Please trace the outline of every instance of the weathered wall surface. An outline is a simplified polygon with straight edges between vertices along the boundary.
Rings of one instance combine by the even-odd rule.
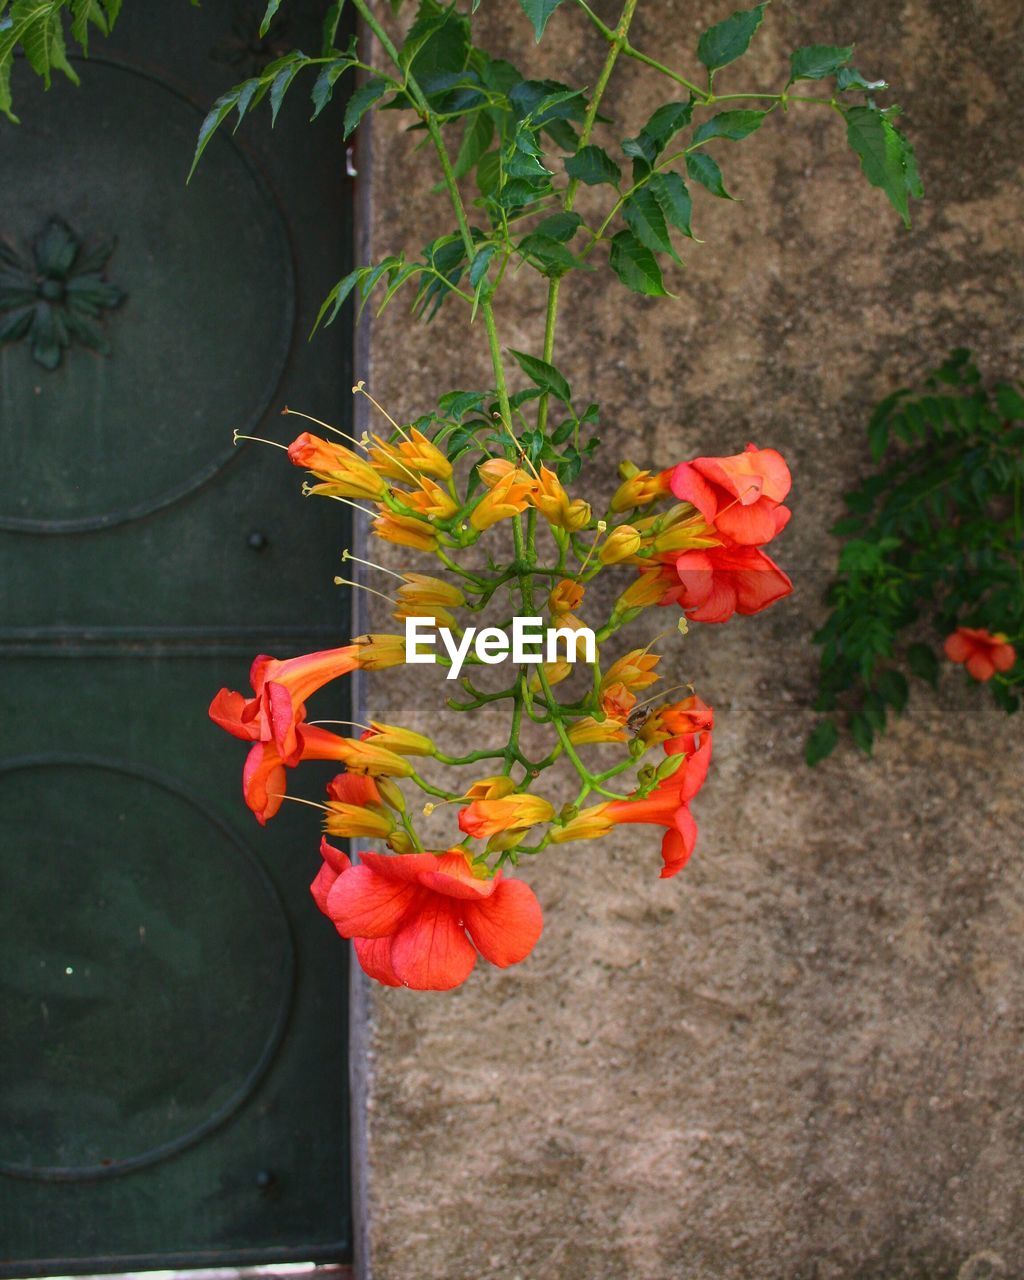
[[[663,664],[717,707],[716,764],[695,808],[702,834],[693,863],[674,881],[658,881],[657,834],[641,830],[545,856],[529,874],[546,910],[546,933],[530,961],[506,973],[482,969],[450,996],[373,991],[369,1114],[371,1239],[376,1280],[704,1280],[1024,1276],[1023,1074],[1022,730],[946,668],[937,693],[915,687],[910,710],[869,761],[846,746],[814,773],[801,762],[817,659],[809,638],[820,620],[840,494],[865,469],[864,424],[871,404],[960,344],[973,346],[992,373],[1019,371],[1021,258],[1019,140],[1022,135],[1019,0],[775,1],[744,74],[773,87],[791,47],[857,41],[856,65],[897,85],[928,191],[911,234],[857,172],[838,120],[795,111],[722,157],[741,205],[696,198],[701,247],[691,246],[676,302],[646,303],[606,279],[571,279],[563,308],[578,341],[558,354],[577,388],[603,404],[603,457],[663,465],[697,453],[733,453],[749,439],[780,448],[793,465],[795,517],[777,552],[797,583],[793,598],[762,616],[693,631]],[[467,334],[454,308],[424,331],[393,307],[375,327],[369,382],[393,412],[414,416],[449,387],[487,385],[482,333]],[[417,247],[450,221],[423,162],[391,116],[375,128],[373,252]],[[489,1],[488,43],[539,73],[592,84],[603,52],[566,4],[538,53],[516,3]],[[674,65],[691,66],[698,31],[734,6],[645,0],[634,40]],[[436,706],[419,670],[370,680],[375,715],[436,730]],[[608,105],[627,132],[669,94],[631,64],[620,73]],[[542,300],[537,291],[501,320],[507,345],[539,350]],[[440,733],[466,732],[452,715]]]

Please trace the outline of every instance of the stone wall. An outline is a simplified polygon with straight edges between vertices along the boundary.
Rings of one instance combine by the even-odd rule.
[[[774,1],[742,75],[771,88],[797,45],[857,42],[856,65],[895,84],[928,191],[910,233],[858,172],[838,121],[815,111],[776,119],[722,158],[739,204],[696,198],[697,245],[670,282],[679,301],[650,302],[624,292],[605,275],[570,279],[562,308],[578,341],[558,354],[580,393],[601,402],[606,469],[622,456],[659,466],[699,453],[733,453],[749,439],[781,449],[794,468],[793,521],[777,551],[796,582],[794,597],[761,616],[692,631],[663,663],[672,683],[691,679],[717,712],[716,764],[694,808],[702,833],[694,861],[676,880],[658,881],[657,833],[642,829],[548,854],[527,872],[545,907],[546,931],[530,961],[505,973],[482,968],[456,993],[434,996],[375,988],[369,996],[367,1208],[376,1280],[788,1280],[792,1277],[936,1280],[1024,1275],[1022,1054],[1024,905],[1021,889],[1021,730],[947,666],[936,692],[915,686],[910,708],[869,761],[846,745],[813,773],[801,760],[817,669],[810,637],[821,619],[841,493],[866,469],[865,417],[878,398],[965,344],[994,375],[1019,373],[1021,273],[1019,140],[1023,132],[1019,0]],[[429,329],[417,328],[396,305],[374,326],[367,380],[392,413],[414,416],[450,387],[488,384],[483,337],[450,308]],[[376,118],[371,193],[373,254],[417,248],[451,221],[425,161],[395,115]],[[604,52],[567,3],[538,50],[515,0],[484,0],[488,44],[536,73],[592,84]],[[644,0],[634,40],[675,66],[691,66],[698,31],[735,7],[727,1]],[[465,722],[439,719],[422,667],[369,680],[374,715],[457,737]],[[669,94],[633,64],[618,72],[607,105],[625,135]],[[530,289],[500,320],[506,345],[539,350],[543,295]]]

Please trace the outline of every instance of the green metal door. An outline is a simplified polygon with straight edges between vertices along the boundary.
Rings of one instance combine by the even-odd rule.
[[[34,325],[0,344],[0,1054],[0,1273],[14,1275],[294,1259],[345,1261],[349,1246],[345,953],[307,894],[320,857],[289,806],[263,831],[241,804],[240,774],[245,748],[210,725],[205,707],[221,685],[246,689],[249,660],[260,651],[282,657],[347,641],[345,602],[331,582],[346,535],[340,504],[305,502],[284,455],[257,445],[232,446],[231,429],[286,440],[285,403],[346,421],[352,380],[349,336],[340,326],[306,343],[320,298],[348,266],[352,199],[336,115],[309,125],[298,101],[284,108],[273,136],[262,123],[214,139],[190,187],[184,181],[203,111],[217,94],[287,48],[316,42],[318,5],[290,0],[286,29],[257,40],[258,7],[208,0],[201,7],[140,0],[126,5],[115,36],[79,67],[83,84],[39,92],[31,76],[17,77],[21,127],[0,126],[1,327],[16,288],[35,289]],[[343,693],[327,691],[316,709],[344,718]]]

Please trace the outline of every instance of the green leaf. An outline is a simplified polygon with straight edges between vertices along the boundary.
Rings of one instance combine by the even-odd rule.
[[[752,9],[734,12],[730,17],[706,30],[699,39],[697,53],[699,60],[711,72],[734,61],[747,51],[752,38],[762,21],[767,4],[767,0]]]
[[[104,35],[110,34],[106,13],[99,0],[72,0],[71,9],[72,16],[71,31],[73,37],[81,47],[84,53],[88,55],[89,24],[94,23]]]
[[[272,22],[280,7],[281,0],[269,0],[262,20],[259,29],[259,34],[261,38],[266,36]]]
[[[1014,421],[1024,420],[1024,397],[1017,388],[1006,384],[1000,384],[995,389],[995,398],[998,409],[1004,418]]]
[[[869,80],[854,68],[846,66],[840,68],[837,74],[837,91],[842,92],[850,90],[870,92],[879,91],[889,87],[884,80]]]
[[[577,267],[583,265],[562,243],[538,232],[534,232],[524,237],[517,246],[518,251],[533,260],[543,274],[550,276],[560,276]]]
[[[218,98],[202,123],[198,135],[196,147],[187,180],[191,180],[199,160],[216,131],[238,101],[240,89],[237,87]]]
[[[897,714],[901,714],[905,708],[909,697],[909,687],[905,677],[897,669],[889,668],[882,672],[876,683],[877,692],[882,699],[892,707]]]
[[[466,124],[458,154],[454,163],[453,170],[456,178],[462,178],[472,170],[486,153],[494,136],[494,124],[487,112],[482,110],[475,113]]]
[[[303,55],[299,54],[292,59],[275,75],[270,88],[271,117],[273,126],[276,122],[285,94],[306,61]]]
[[[869,756],[872,754],[874,738],[874,730],[871,723],[865,714],[861,712],[857,712],[850,716],[850,730],[855,743],[862,752]]]
[[[655,194],[647,185],[635,190],[622,207],[625,221],[641,244],[654,251],[668,254],[678,262],[678,259],[670,239],[663,211]]]
[[[939,670],[938,658],[930,647],[921,643],[914,643],[909,646],[906,652],[907,662],[912,673],[926,681],[934,687],[937,683]]]
[[[701,184],[712,194],[720,198],[732,200],[733,198],[725,188],[721,170],[716,161],[710,156],[702,152],[693,152],[686,156],[687,173],[695,181]]]
[[[327,57],[335,47],[336,37],[342,11],[344,7],[345,0],[337,0],[328,7],[322,25],[321,50],[321,56]]]
[[[15,45],[20,43],[30,66],[44,81],[46,88],[50,87],[50,74],[53,69],[61,70],[73,83],[78,83],[78,76],[67,61],[62,26],[63,0],[14,0],[4,27],[0,32],[0,63],[10,60]]]
[[[814,45],[798,49],[790,55],[791,69],[789,84],[803,79],[817,81],[835,74],[848,62],[853,52],[853,46],[844,47],[821,45]]]
[[[713,138],[720,137],[734,141],[743,139],[760,127],[768,113],[764,111],[752,110],[731,110],[720,113],[703,123],[696,131],[693,138],[694,145]]]
[[[387,81],[379,77],[370,77],[351,94],[346,106],[343,137],[347,139],[358,126],[366,112],[389,91],[390,86]]]
[[[489,264],[496,250],[496,245],[488,244],[476,253],[469,271],[469,279],[471,286],[475,289],[481,282],[485,278]]]
[[[920,184],[910,145],[893,125],[885,113],[873,106],[855,106],[844,109],[849,144],[860,158],[862,170],[871,184],[883,190],[904,221],[905,226],[910,227],[908,194],[918,194]]]
[[[571,389],[566,379],[552,364],[538,358],[510,348],[510,352],[527,375],[542,391],[551,393],[560,401],[571,407]]]
[[[311,338],[321,325],[330,325],[336,318],[342,306],[356,285],[367,272],[367,268],[361,267],[352,271],[336,284],[328,294],[320,308],[310,336]]]
[[[648,185],[653,192],[668,222],[690,238],[694,239],[690,224],[692,201],[684,180],[679,174],[672,172],[660,172],[651,176]]]
[[[12,112],[12,98],[10,86],[11,66],[11,60],[0,62],[0,112],[12,123],[18,123],[18,117]]]
[[[351,59],[345,58],[338,58],[324,65],[314,84],[311,94],[314,110],[310,120],[315,120],[331,100],[337,80],[354,65]],[[240,115],[245,113],[241,103],[239,103]]]
[[[549,18],[562,2],[562,0],[519,0],[520,6],[533,25],[536,43],[540,41],[542,37]]]
[[[656,109],[641,132],[654,142],[656,155],[662,151],[674,135],[689,124],[692,117],[693,101],[675,101],[664,104]]]
[[[610,246],[610,266],[621,281],[631,290],[647,296],[669,296],[665,288],[661,271],[652,252],[636,238],[631,230],[619,231],[612,239]]]
[[[535,229],[536,233],[564,244],[572,240],[582,223],[582,218],[574,212],[567,212],[563,211],[552,215],[538,223]]]
[[[823,720],[815,728],[808,737],[805,747],[805,759],[807,764],[812,767],[832,753],[838,742],[838,732],[833,720]]]
[[[621,178],[621,170],[603,149],[595,145],[589,145],[582,148],[574,155],[565,159],[565,167],[568,177],[588,185],[610,184],[617,187]]]

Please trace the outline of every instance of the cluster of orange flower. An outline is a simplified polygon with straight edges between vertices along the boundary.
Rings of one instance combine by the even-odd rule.
[[[377,671],[406,662],[404,636],[372,633],[336,649],[280,660],[260,655],[251,666],[252,696],[222,688],[209,711],[221,728],[252,743],[243,772],[244,800],[262,824],[275,815],[287,793],[287,772],[305,760],[336,760],[344,770],[329,784],[323,810],[322,866],[311,887],[315,901],[354,946],[363,969],[380,983],[446,990],[465,980],[479,955],[501,967],[523,960],[541,935],[541,911],[531,888],[503,870],[546,847],[604,836],[620,823],[652,824],[663,828],[661,877],[672,877],[688,862],[698,833],[689,805],[705,780],[712,753],[713,710],[689,689],[685,698],[638,696],[657,682],[659,655],[638,647],[603,667],[599,649],[586,695],[562,704],[551,690],[575,670],[568,659],[517,670],[508,690],[484,696],[464,677],[470,709],[507,696],[515,707],[510,741],[460,758],[444,755],[431,738],[404,727],[371,721],[358,736],[344,737],[306,722],[306,700],[320,687],[356,669]],[[460,610],[482,609],[500,585],[518,588],[528,612],[536,610],[534,590],[543,589],[552,626],[578,628],[587,583],[609,564],[635,571],[597,635],[599,645],[648,607],[677,604],[691,621],[715,623],[760,611],[792,590],[790,580],[762,549],[788,521],[789,470],[779,453],[750,446],[735,457],[695,459],[657,473],[623,464],[620,483],[603,518],[597,519],[586,501],[571,498],[553,471],[526,458],[491,457],[476,468],[478,478],[460,495],[450,459],[420,430],[397,428],[391,438],[368,437],[351,448],[305,432],[288,447],[291,461],[314,475],[309,493],[374,504],[372,531],[382,539],[438,557],[445,577],[405,571],[394,601],[396,619],[427,617],[458,632]],[[423,849],[399,783],[404,780],[457,807],[460,841],[441,852]],[[486,574],[460,567],[459,552],[503,520],[516,525],[516,558]],[[559,808],[535,791],[536,777],[562,756],[571,761],[582,781],[578,797]],[[480,772],[480,760],[500,762],[500,770],[448,792],[419,777],[417,757]],[[518,737],[523,712],[555,735],[549,753],[530,759]],[[538,517],[549,526],[558,559],[554,568],[540,568],[533,538]],[[596,744],[621,744],[616,765],[594,773],[579,755]],[[325,837],[369,839],[391,852],[362,852],[356,866]],[[628,792],[616,792],[607,785],[628,768],[636,772]],[[658,763],[642,763],[649,749],[661,747]]]

